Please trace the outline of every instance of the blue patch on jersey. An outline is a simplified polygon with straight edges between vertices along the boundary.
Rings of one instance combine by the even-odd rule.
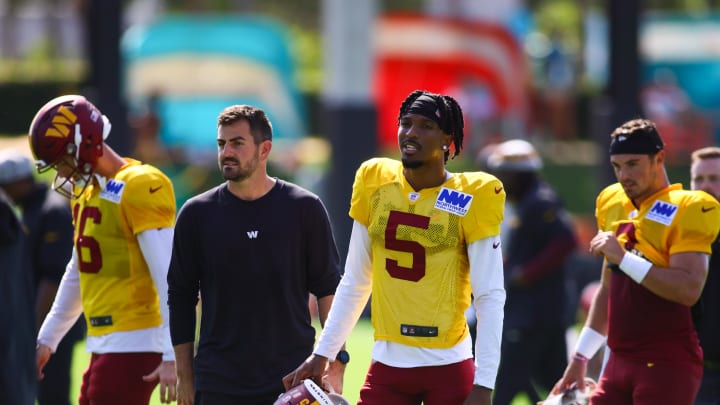
[[[112,179],[107,182],[105,189],[100,193],[100,198],[116,203],[120,203],[125,186],[125,182]]]
[[[473,195],[442,187],[439,193],[436,201],[434,207],[447,212],[464,217],[469,210],[473,197]]]
[[[656,200],[653,204],[646,216],[647,219],[666,225],[666,226],[671,224],[676,213],[678,209],[678,206],[661,200]]]

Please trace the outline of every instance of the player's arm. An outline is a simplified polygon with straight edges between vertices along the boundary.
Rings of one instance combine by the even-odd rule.
[[[50,354],[55,352],[58,345],[64,336],[74,324],[82,312],[82,305],[80,293],[80,286],[79,273],[77,261],[77,251],[73,249],[71,259],[67,264],[65,272],[58,288],[58,291],[52,306],[41,326],[38,333],[37,344],[37,362],[39,376],[42,376],[42,370],[49,359]]]
[[[710,255],[698,252],[686,252],[671,254],[668,267],[661,267],[631,252],[626,251],[619,243],[616,236],[611,232],[599,232],[591,242],[591,252],[597,255],[603,255],[607,261],[617,266],[636,282],[642,285],[655,294],[667,300],[691,307],[699,298],[707,276]]]
[[[473,296],[473,306],[477,317],[475,351],[475,366],[474,386],[465,402],[466,405],[490,405],[500,360],[500,352],[505,298],[502,253],[497,247],[498,236],[492,236],[471,243],[468,247],[468,254],[470,265],[470,273]]]
[[[328,359],[334,359],[343,346],[346,340],[360,316],[370,295],[372,282],[372,271],[370,257],[370,242],[367,227],[354,220],[345,268],[345,272],[338,286],[316,348],[313,354],[301,365],[294,371],[283,378],[283,383],[287,389],[299,384],[303,379],[312,377],[319,381],[325,369]]]
[[[505,300],[506,296],[504,285],[502,251],[498,247],[499,236],[491,236],[473,242],[468,245],[468,253],[473,300],[472,304],[477,316],[475,351],[475,372],[472,398],[483,398],[491,393],[494,387],[500,361],[500,352]]]
[[[611,270],[607,265],[607,261],[603,261],[600,285],[596,291],[591,304],[587,320],[580,333],[570,360],[562,377],[555,385],[551,394],[557,394],[579,382],[584,382],[587,369],[587,363],[604,344],[606,340],[608,317],[608,301]]]
[[[162,320],[162,328],[166,337],[162,357],[162,363],[151,373],[142,378],[147,381],[159,381],[161,398],[162,403],[168,403],[176,399],[176,385],[177,381],[175,363],[175,353],[172,346],[169,329],[169,313],[167,301],[167,270],[169,265],[172,248],[173,228],[162,228],[160,229],[152,229],[141,232],[137,236],[138,243],[149,269],[159,297],[159,303]]]
[[[50,309],[57,293],[60,281],[63,276],[73,248],[73,230],[71,210],[67,206],[58,204],[50,207],[45,213],[42,219],[42,225],[39,231],[43,234],[39,244],[39,249],[34,260],[38,277],[35,302],[36,308],[36,332]]]
[[[709,265],[709,255],[697,252],[686,252],[671,255],[669,261],[669,267],[665,268],[652,265],[646,276],[642,281],[642,285],[657,295],[670,301],[689,306],[694,305],[700,297],[707,277]]]
[[[162,320],[162,327],[166,333],[167,337],[163,354],[163,361],[174,361],[175,357],[169,335],[169,312],[167,302],[168,287],[167,284],[167,270],[169,266],[172,248],[173,228],[163,228],[147,230],[138,234],[137,239],[144,258],[146,262],[158,293],[160,309]]]

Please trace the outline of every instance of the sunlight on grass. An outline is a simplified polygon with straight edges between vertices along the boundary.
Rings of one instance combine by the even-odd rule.
[[[360,389],[364,381],[365,375],[370,363],[370,357],[373,339],[372,327],[368,319],[361,319],[353,331],[347,343],[347,348],[351,355],[351,360],[346,369],[343,395],[348,399],[351,404],[357,403]],[[71,403],[76,403],[79,393],[82,374],[86,368],[90,357],[85,351],[84,340],[76,345],[72,372]],[[526,396],[519,397],[514,400],[512,405],[532,405]],[[150,405],[160,405],[159,390],[155,389]]]

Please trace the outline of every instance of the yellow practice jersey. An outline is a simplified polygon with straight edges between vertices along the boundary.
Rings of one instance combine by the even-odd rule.
[[[454,174],[440,186],[415,192],[405,179],[401,162],[382,157],[364,162],[356,173],[349,216],[367,227],[371,244],[373,273],[372,298],[372,321],[375,331],[375,339],[396,342],[412,346],[432,348],[446,348],[454,346],[467,336],[468,330],[464,312],[470,303],[471,293],[467,245],[483,238],[498,235],[504,212],[505,193],[499,180],[488,174],[480,172]]]
[[[103,191],[97,181],[91,183],[79,198],[72,200],[75,245],[78,255],[78,265],[82,302],[90,336],[98,336],[113,332],[142,329],[161,325],[158,294],[146,262],[140,249],[136,235],[146,230],[173,227],[175,218],[175,202],[172,184],[166,176],[156,168],[127,158],[127,164],[122,167],[113,178],[109,178]]]
[[[720,225],[720,207],[714,198],[704,192],[683,190],[681,184],[670,185],[649,197],[638,207],[634,206],[619,183],[615,183],[602,191],[597,198],[596,213],[598,228],[603,231],[613,231],[617,236],[620,243],[625,249],[645,258],[654,264],[663,267],[668,267],[670,255],[683,252],[692,252],[711,253],[711,244],[716,239]]]

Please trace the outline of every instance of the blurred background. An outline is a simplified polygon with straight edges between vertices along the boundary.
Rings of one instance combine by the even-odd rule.
[[[689,187],[689,153],[697,148],[718,143],[720,133],[720,0],[125,0],[0,0],[0,148],[20,148],[28,153],[27,130],[35,112],[49,99],[62,94],[83,93],[109,117],[114,126],[108,142],[118,152],[158,166],[173,179],[179,208],[188,197],[221,183],[216,161],[216,116],[225,106],[245,102],[265,109],[275,128],[270,174],[291,180],[321,195],[330,213],[343,259],[345,255],[352,222],[347,214],[355,170],[364,159],[379,155],[397,157],[396,116],[401,101],[416,88],[455,96],[465,112],[466,134],[462,154],[447,165],[451,171],[483,170],[489,145],[511,138],[527,139],[539,150],[544,161],[542,176],[557,189],[571,214],[580,240],[575,268],[576,292],[598,275],[595,259],[585,256],[587,241],[595,234],[593,212],[596,193],[614,180],[606,152],[610,131],[627,119],[643,116],[655,121],[667,143],[669,179]]]
[[[347,212],[354,170],[368,156],[396,154],[396,116],[400,102],[411,90],[421,88],[456,96],[464,110],[467,132],[463,154],[449,164],[452,170],[481,170],[484,146],[506,139],[523,137],[538,147],[546,163],[542,174],[557,188],[580,226],[591,223],[595,194],[613,178],[604,152],[610,130],[626,119],[643,115],[657,122],[669,146],[671,180],[687,184],[688,153],[695,148],[715,143],[720,136],[720,21],[716,0],[493,0],[306,0],[194,0],[0,0],[0,133],[6,142],[22,144],[34,112],[48,99],[64,93],[84,93],[113,121],[113,131],[108,143],[123,153],[159,166],[171,176],[177,189],[178,207],[191,195],[220,183],[215,160],[215,117],[225,105],[250,102],[267,110],[275,128],[272,172],[309,188],[324,198],[332,217],[341,249],[345,252],[350,226]]]

